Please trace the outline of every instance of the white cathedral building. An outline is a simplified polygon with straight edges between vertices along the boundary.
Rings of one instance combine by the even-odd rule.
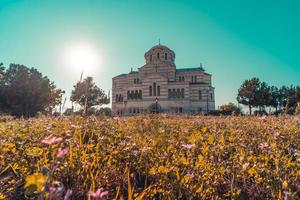
[[[133,115],[146,112],[151,112],[199,114],[204,114],[215,109],[215,102],[214,87],[212,87],[211,80],[212,75],[205,72],[202,66],[195,68],[189,68],[177,69],[175,63],[175,52],[163,45],[160,44],[153,47],[148,51],[144,55],[146,63],[136,71],[132,71],[127,74],[122,74],[112,78],[112,110],[114,115]]]

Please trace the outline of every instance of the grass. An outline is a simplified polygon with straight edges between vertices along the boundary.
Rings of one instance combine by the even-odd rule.
[[[293,199],[300,198],[300,128],[293,117],[267,117],[266,119],[257,117],[206,117],[150,115],[124,118],[67,117],[55,118],[47,117],[25,120],[16,120],[0,124],[0,199],[37,199],[101,199],[278,199],[286,197]]]

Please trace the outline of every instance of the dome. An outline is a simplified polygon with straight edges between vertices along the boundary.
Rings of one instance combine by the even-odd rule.
[[[167,62],[174,63],[175,57],[175,53],[171,49],[166,46],[160,44],[153,47],[145,53],[144,58],[145,56],[146,63],[156,62],[161,61]]]

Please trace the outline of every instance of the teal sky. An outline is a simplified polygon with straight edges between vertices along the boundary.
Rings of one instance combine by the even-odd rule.
[[[102,61],[100,65],[92,71],[85,72],[85,75],[92,75],[99,86],[106,91],[111,88],[111,78],[119,74],[129,72],[131,67],[136,69],[144,64],[144,53],[153,46],[157,44],[160,37],[162,43],[175,51],[177,68],[198,67],[202,62],[207,72],[213,75],[213,84],[216,88],[216,106],[231,101],[235,102],[236,93],[243,80],[256,76],[272,85],[300,85],[300,0],[215,0],[182,1],[170,0],[127,1],[123,0],[79,0],[0,0],[0,61],[7,66],[11,63],[17,63],[36,68],[56,83],[58,87],[66,90],[68,96],[73,86],[80,76],[80,72],[64,66],[62,59],[65,49],[82,42],[96,48]]]

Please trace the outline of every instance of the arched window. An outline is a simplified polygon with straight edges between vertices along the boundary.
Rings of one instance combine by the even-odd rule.
[[[127,99],[130,99],[130,91],[127,91]]]
[[[138,90],[135,90],[134,98],[137,99],[138,99]]]
[[[182,88],[181,91],[181,98],[184,98],[184,88]]]
[[[171,89],[168,89],[168,98],[171,98]]]
[[[157,53],[157,59],[160,59],[160,55],[161,54]]]
[[[211,92],[210,97],[211,95],[211,101],[213,98],[213,94]]]
[[[139,99],[142,99],[142,90],[139,90]]]
[[[153,95],[156,96],[156,83],[154,81],[153,86]]]
[[[152,55],[150,55],[150,61],[152,61]]]
[[[202,100],[202,93],[200,89],[199,92],[199,100]]]
[[[149,86],[149,96],[152,96],[152,86]]]
[[[157,96],[160,96],[160,86],[157,86]]]
[[[172,98],[176,98],[176,89],[173,89],[172,92]]]
[[[179,98],[180,98],[181,94],[180,96],[180,89],[178,88],[176,93],[176,97]]]
[[[116,102],[118,102],[118,95],[116,95]]]
[[[165,60],[167,60],[167,53],[165,53]]]
[[[184,75],[182,78],[182,82],[184,82]]]

